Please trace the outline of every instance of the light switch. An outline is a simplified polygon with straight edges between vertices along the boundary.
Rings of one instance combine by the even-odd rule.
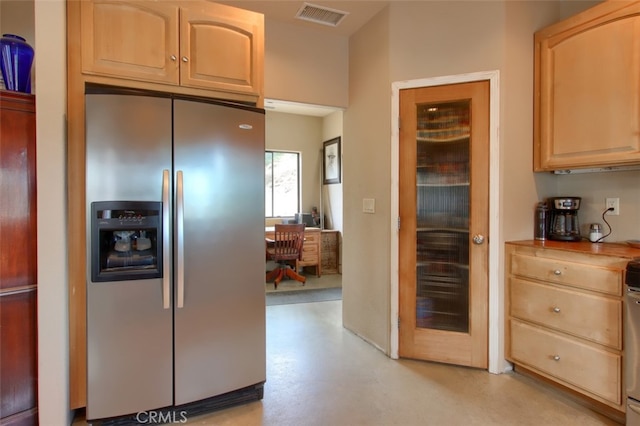
[[[375,199],[370,199],[366,198],[364,199],[363,200],[363,212],[366,213],[375,213]]]

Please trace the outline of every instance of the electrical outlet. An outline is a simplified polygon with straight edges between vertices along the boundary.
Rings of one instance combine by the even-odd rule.
[[[619,198],[606,198],[606,207],[607,209],[612,208],[614,209],[612,211],[608,211],[607,210],[606,215],[618,215],[620,214],[619,205]]]

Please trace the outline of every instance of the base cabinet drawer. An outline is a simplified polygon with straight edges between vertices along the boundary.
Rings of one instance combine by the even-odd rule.
[[[607,268],[593,266],[586,263],[567,262],[555,259],[545,258],[514,254],[511,260],[511,274],[540,280],[577,287],[614,295],[618,295],[622,287],[622,277],[618,270]]]
[[[321,238],[320,236],[320,228],[306,228],[304,233],[305,239],[302,250],[302,259],[296,262],[297,268],[308,267],[315,267],[315,272],[318,277],[321,275],[320,259],[321,254],[320,243]]]
[[[604,297],[594,294],[575,291],[568,288],[561,288],[511,277],[510,281],[511,297],[511,316],[546,326],[616,349],[622,349],[622,303],[619,299]]]
[[[514,320],[510,321],[511,358],[517,363],[521,363],[563,382],[572,387],[576,387],[593,395],[597,398],[617,404],[621,404],[621,385],[620,381],[622,364],[621,356],[589,345],[578,340],[566,337]]]

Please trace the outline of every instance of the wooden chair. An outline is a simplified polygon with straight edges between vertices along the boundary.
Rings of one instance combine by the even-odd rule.
[[[275,229],[274,240],[266,240],[266,246],[267,258],[278,263],[276,268],[266,274],[266,282],[274,280],[275,289],[285,276],[300,282],[304,285],[307,278],[297,273],[296,268],[296,260],[301,259],[304,240],[304,234],[305,224],[276,224]]]

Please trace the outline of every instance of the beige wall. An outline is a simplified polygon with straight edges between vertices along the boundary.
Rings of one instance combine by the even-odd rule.
[[[35,49],[34,3],[33,0],[0,0],[0,34],[14,34],[25,38],[26,42]],[[35,93],[35,73],[32,72],[32,79],[31,83],[32,89],[32,93]],[[34,65],[37,58],[37,55],[34,59]]]
[[[325,229],[335,229],[343,232],[343,188],[342,183],[337,184],[323,185],[322,201],[323,207],[323,213],[326,218]],[[342,137],[343,129],[343,111],[337,111],[323,118],[322,142],[341,136],[341,148],[343,149],[345,141]],[[344,171],[344,160],[341,164]],[[320,148],[324,147],[321,144]]]
[[[309,213],[313,206],[320,208],[321,202],[321,187],[322,185],[322,204],[327,221],[325,227],[342,231],[342,184],[321,185],[322,174],[322,152],[323,142],[342,135],[342,111],[337,111],[325,117],[310,116],[266,111],[266,149],[300,152],[302,159],[302,210]]]
[[[266,140],[265,145],[267,149],[300,152],[302,160],[301,172],[302,188],[302,211],[310,212],[312,206],[320,207],[320,170],[322,138],[322,117],[317,117],[266,111]]]
[[[37,43],[35,72],[38,76],[39,85],[36,91],[37,135],[38,227],[38,398],[40,425],[70,425],[68,387],[68,317],[67,268],[66,197],[66,32],[65,21],[66,9],[64,0],[35,1],[35,39]]]
[[[341,36],[333,36],[311,29],[284,23],[275,23],[267,19],[265,23],[265,94],[266,98],[329,106],[348,107],[348,38]]]
[[[389,351],[389,312],[390,234],[393,224],[388,207],[391,177],[389,165],[390,135],[390,84],[395,81],[496,70],[500,71],[500,181],[491,183],[499,186],[499,229],[490,232],[501,237],[491,243],[499,245],[499,259],[492,259],[492,268],[502,271],[503,241],[532,237],[533,209],[538,198],[555,194],[560,188],[559,176],[533,174],[532,170],[533,32],[595,3],[572,2],[571,6],[561,8],[557,2],[522,1],[466,2],[431,1],[427,2],[394,2],[350,39],[350,105],[345,115],[345,161],[344,208],[345,237],[343,261],[344,325],[385,351]],[[377,213],[370,216],[362,214],[360,202],[363,197],[377,198]],[[491,284],[497,293],[502,318],[504,282],[501,274],[498,283]],[[366,162],[355,161],[363,152],[370,152]],[[589,186],[582,180],[583,191]],[[497,354],[502,355],[502,343]]]
[[[343,200],[344,222],[342,267],[343,279],[343,322],[346,327],[387,353],[389,348],[390,234],[390,105],[391,79],[389,70],[391,58],[389,11],[388,7],[377,15],[350,39],[349,90],[350,104],[344,115],[343,176]],[[376,214],[362,213],[362,198],[374,198],[376,205]]]
[[[605,198],[615,197],[620,198],[620,216],[604,216],[612,229],[611,235],[604,240],[608,242],[617,242],[633,239],[640,239],[640,171],[625,171],[623,172],[593,173],[570,175],[561,175],[553,177],[556,183],[556,189],[555,196],[582,196],[582,201],[579,213],[582,235],[588,235],[589,223],[600,223],[603,227],[604,233],[608,233],[608,228],[602,217],[605,207]]]
[[[10,33],[24,37],[31,46],[35,47],[34,9],[34,2],[31,0],[0,0],[0,34]]]

